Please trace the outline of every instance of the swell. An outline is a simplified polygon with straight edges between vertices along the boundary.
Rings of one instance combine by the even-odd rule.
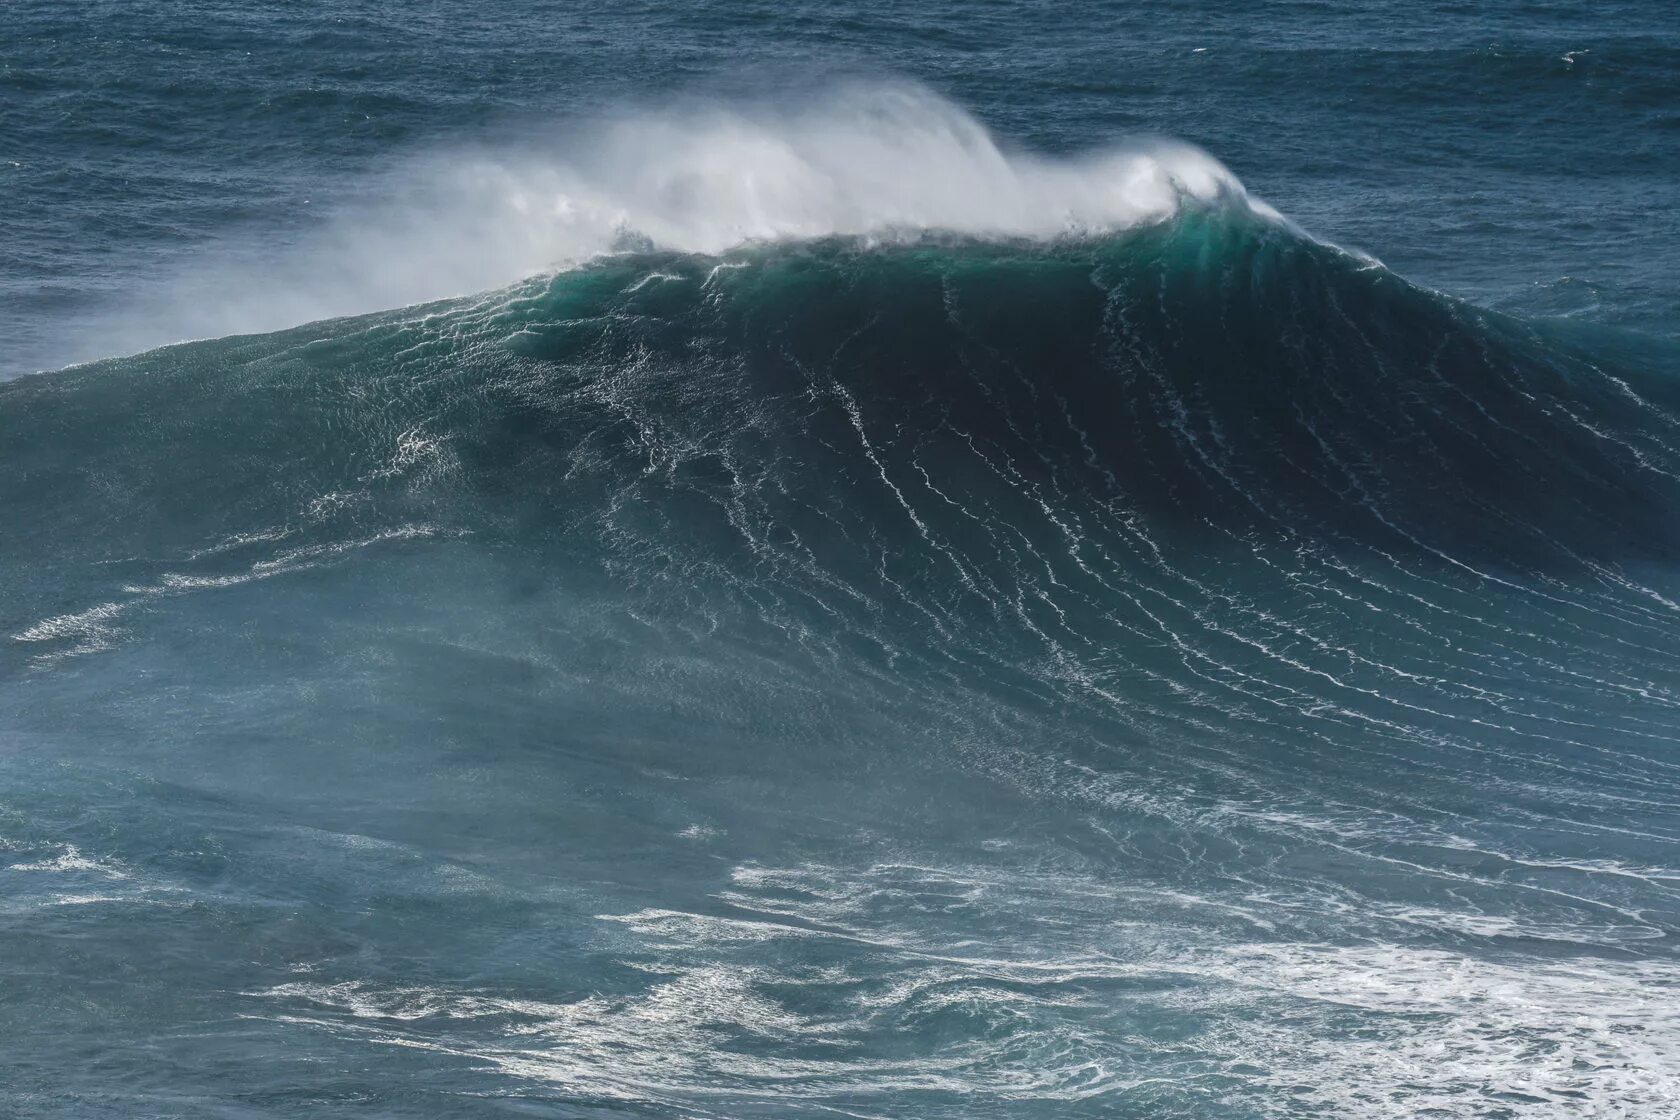
[[[884,542],[914,543],[922,516],[945,500],[935,478],[974,488],[1035,486],[1063,501],[1096,501],[1189,533],[1272,533],[1520,570],[1589,572],[1597,562],[1671,558],[1677,416],[1664,345],[1607,330],[1526,323],[1442,297],[1237,206],[1191,204],[1174,220],[1119,234],[980,241],[944,234],[755,243],[719,254],[631,251],[482,297],[160,350],[4,385],[7,495],[42,547],[77,539],[111,550],[154,548],[146,533],[202,543],[250,519],[302,527],[320,502],[449,508],[469,520],[508,505],[539,521],[582,476],[604,485],[638,474],[731,479],[731,462],[755,462],[791,486],[835,474],[865,477],[835,504],[878,514]],[[131,519],[127,503],[142,495],[153,517]]]
[[[1440,746],[1495,733],[1536,750],[1581,750],[1583,728],[1642,757],[1667,738],[1634,709],[1613,721],[1596,710],[1606,698],[1668,697],[1675,635],[1675,402],[1634,349],[1604,334],[1594,350],[1409,286],[1388,272],[1226,206],[1188,210],[1172,222],[1103,238],[986,243],[934,237],[885,247],[841,238],[705,254],[629,253],[486,297],[165,350],[3,386],[0,430],[8,659],[16,668],[59,668],[168,630],[182,606],[298,578],[354,582],[449,542],[521,560],[510,595],[555,582],[616,612],[846,664],[938,678],[973,671],[1022,702],[1125,708],[1177,723],[1183,697],[1268,723],[1277,713]]]

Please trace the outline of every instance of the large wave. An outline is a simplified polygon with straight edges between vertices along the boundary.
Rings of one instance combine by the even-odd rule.
[[[0,571],[17,734],[234,800],[252,789],[336,898],[375,870],[398,913],[441,915],[436,942],[323,917],[254,979],[229,967],[216,982],[276,1038],[425,1051],[440,1082],[457,1061],[567,1098],[722,1113],[887,1108],[910,1093],[925,1115],[1008,1114],[1042,1101],[1152,1115],[1389,1115],[1432,1108],[1488,1116],[1514,1099],[1561,1116],[1586,1096],[1638,1115],[1675,1096],[1674,1023],[1656,1004],[1675,985],[1674,746],[1680,739],[1677,405],[1663,350],[1619,334],[1563,334],[1449,300],[1291,230],[1201,157],[1135,154],[1070,164],[1006,157],[961,115],[910,97],[901,116],[806,115],[786,133],[727,114],[647,140],[608,130],[598,172],[547,169],[510,195],[540,259],[581,228],[580,263],[485,295],[159,350],[0,386]],[[111,897],[199,889],[210,912],[232,904],[179,858],[169,883],[64,852],[22,866],[98,879]],[[437,862],[404,815],[418,806],[495,846],[502,862]],[[535,931],[586,984],[507,971],[499,941]],[[125,787],[166,835],[183,795],[167,784]],[[376,819],[414,849],[339,835]],[[251,871],[248,889],[278,898],[290,872]]]

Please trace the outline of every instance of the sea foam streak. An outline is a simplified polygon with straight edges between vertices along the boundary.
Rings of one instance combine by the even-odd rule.
[[[892,240],[936,232],[971,238],[1047,238],[1109,232],[1169,218],[1185,203],[1240,206],[1274,218],[1217,160],[1187,143],[1139,139],[1066,159],[1010,150],[972,115],[929,90],[907,83],[849,84],[791,105],[737,102],[618,112],[601,121],[562,128],[500,149],[451,150],[413,159],[373,188],[377,202],[343,209],[319,234],[286,251],[255,245],[196,264],[95,331],[89,358],[191,338],[254,332],[491,289],[627,247],[713,254],[750,242],[842,235]]]

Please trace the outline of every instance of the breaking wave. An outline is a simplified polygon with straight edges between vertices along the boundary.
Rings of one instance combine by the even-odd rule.
[[[253,836],[239,866],[267,907],[301,868],[356,916],[218,982],[277,1046],[360,1047],[411,1092],[501,1092],[715,1115],[915,1109],[925,1116],[1015,1115],[1039,1106],[1138,1116],[1574,1115],[1652,1115],[1674,1096],[1680,669],[1680,409],[1659,343],[1517,321],[1441,297],[1292,230],[1203,155],[1170,148],[1058,162],[1007,154],[949,105],[898,93],[766,117],[721,111],[605,129],[585,162],[471,170],[490,208],[459,242],[373,255],[427,289],[469,241],[490,273],[543,272],[487,294],[154,351],[0,385],[0,671],[21,742],[59,741],[66,713],[106,712],[108,751],[227,796],[264,791],[228,835]],[[12,867],[70,919],[140,902],[240,914],[223,881],[181,856],[157,878],[82,841],[37,842]],[[453,825],[448,838],[372,839],[404,832],[411,805]],[[463,836],[502,838],[498,861],[450,855]],[[547,965],[505,968],[504,937]],[[168,835],[178,794],[163,790],[153,824]],[[423,911],[434,936],[377,922]]]

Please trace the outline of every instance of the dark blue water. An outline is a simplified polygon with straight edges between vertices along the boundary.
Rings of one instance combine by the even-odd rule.
[[[0,14],[0,1114],[67,1117],[1675,1117],[1680,1086],[1680,29],[1663,3],[914,5],[883,12],[845,6],[13,3]]]

